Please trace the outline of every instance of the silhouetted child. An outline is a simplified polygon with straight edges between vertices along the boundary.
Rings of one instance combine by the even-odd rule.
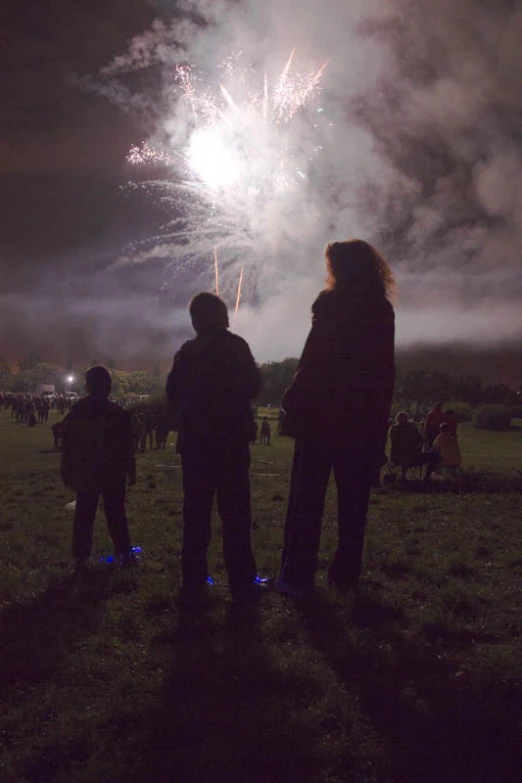
[[[52,425],[51,429],[53,434],[54,442],[54,448],[57,450],[61,450],[63,445],[64,425],[63,421],[59,421]]]
[[[27,417],[27,422],[29,427],[34,427],[37,423],[37,419],[36,408],[33,402],[28,408]]]
[[[260,429],[260,445],[270,445],[271,431],[270,425],[266,416],[262,421]]]
[[[156,444],[156,449],[165,449],[167,444],[168,434],[169,430],[169,426],[166,415],[158,414],[155,419],[154,426],[154,433]]]
[[[109,371],[104,366],[93,366],[85,374],[85,387],[87,396],[76,402],[64,421],[64,429],[61,473],[64,484],[76,492],[76,504],[73,528],[73,554],[78,572],[85,569],[85,561],[92,553],[93,525],[100,495],[103,499],[108,529],[113,542],[114,552],[122,565],[131,565],[135,561],[132,553],[125,507],[126,481],[133,486],[136,480],[135,465],[135,448],[131,414],[109,399],[112,383]]]
[[[149,443],[149,448],[153,450],[154,430],[154,415],[152,410],[146,409],[142,414],[141,418],[142,424],[142,431],[140,445],[141,451],[146,451],[147,440]]]
[[[177,449],[181,456],[184,495],[182,567],[184,592],[188,595],[204,592],[207,581],[207,551],[211,537],[211,514],[214,495],[222,522],[224,560],[228,573],[230,591],[234,599],[250,599],[256,594],[256,567],[251,545],[251,517],[249,467],[253,417],[250,402],[259,393],[260,375],[247,343],[240,337],[230,332],[226,304],[214,294],[204,292],[194,297],[190,304],[190,314],[196,337],[184,344],[174,358],[174,363],[167,382],[167,396],[179,418]]]

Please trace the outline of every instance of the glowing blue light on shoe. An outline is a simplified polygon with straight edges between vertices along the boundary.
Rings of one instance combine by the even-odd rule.
[[[99,563],[113,563],[117,561],[117,556],[111,555],[106,556],[102,555],[99,559]],[[131,547],[130,551],[131,555],[138,555],[142,553],[142,548],[138,546],[134,547]]]
[[[207,576],[206,582],[210,585],[214,585],[215,584],[214,580],[211,576]]]
[[[269,578],[267,577],[262,577],[258,575],[257,575],[254,580],[254,584],[266,584],[269,582]]]

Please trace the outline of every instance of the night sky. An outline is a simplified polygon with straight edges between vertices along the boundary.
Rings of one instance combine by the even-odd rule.
[[[140,0],[39,0],[3,0],[0,12],[2,39],[1,93],[2,97],[0,162],[2,205],[2,256],[7,287],[11,285],[18,269],[25,273],[25,264],[29,262],[32,274],[51,257],[71,255],[109,233],[119,204],[114,195],[119,183],[126,152],[138,133],[125,116],[101,97],[80,89],[72,80],[73,75],[95,73],[119,49],[124,49],[129,38],[151,23],[153,13],[149,4]]]
[[[35,349],[49,361],[63,363],[69,355],[85,362],[118,351],[117,331],[134,328],[114,318],[112,301],[106,298],[119,282],[108,279],[101,286],[96,274],[112,263],[131,236],[140,236],[156,224],[155,208],[141,199],[130,203],[120,188],[127,180],[125,159],[130,145],[145,133],[139,124],[105,98],[82,86],[81,79],[97,73],[133,36],[148,27],[161,9],[145,0],[43,0],[7,0],[1,5],[0,18],[2,33],[0,179],[2,231],[0,257],[3,303],[1,319],[0,353],[14,362],[26,350]],[[137,332],[131,353],[138,365],[152,356],[147,343],[155,340],[154,324],[148,324],[146,340]],[[153,268],[135,271],[135,284],[127,274],[126,300],[146,285],[155,286]],[[99,337],[106,315],[111,322],[112,334],[106,346]],[[100,310],[85,303],[96,298]],[[165,355],[172,353],[163,334]],[[119,361],[129,361],[129,350]],[[137,310],[145,309],[141,299]]]
[[[183,123],[166,100],[172,72],[172,41],[183,41],[188,61],[209,66],[229,52],[244,50],[251,62],[281,66],[294,45],[304,56],[329,61],[322,100],[331,129],[322,155],[308,179],[300,207],[267,238],[264,230],[261,257],[246,270],[247,287],[238,331],[249,339],[259,360],[299,354],[308,326],[310,305],[323,279],[322,250],[326,241],[357,235],[375,242],[390,260],[398,278],[398,343],[403,347],[419,343],[472,345],[474,352],[500,344],[517,345],[522,327],[521,225],[522,159],[520,94],[522,89],[522,5],[512,0],[443,0],[439,3],[373,0],[363,3],[333,0],[326,15],[319,0],[269,0],[265,3],[192,0],[5,0],[0,6],[1,53],[0,172],[0,354],[15,362],[26,350],[36,350],[51,362],[114,358],[123,366],[139,366],[168,358],[190,331],[185,307],[192,293],[211,286],[211,251],[202,253],[209,270],[203,273],[197,263],[186,264],[178,244],[164,238],[165,224],[177,214],[153,190],[127,186],[143,177],[125,162],[129,147],[162,129],[164,138],[173,136]],[[246,259],[239,256],[228,268],[232,282]],[[122,88],[133,98],[127,107]]]

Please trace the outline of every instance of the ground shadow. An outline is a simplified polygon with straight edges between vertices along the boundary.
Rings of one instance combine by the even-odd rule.
[[[495,494],[522,493],[522,473],[518,471],[512,471],[506,474],[475,471],[466,471],[454,475],[442,476],[434,475],[428,480],[417,478],[410,478],[404,481],[386,479],[382,486],[382,490],[391,492],[433,494],[441,493],[460,494]]]
[[[0,700],[9,690],[20,692],[52,677],[64,656],[78,637],[91,634],[100,622],[104,603],[109,594],[109,583],[112,576],[107,572],[99,571],[90,573],[84,583],[79,583],[77,578],[72,575],[51,581],[46,590],[31,601],[9,605],[0,615]]]
[[[371,721],[382,743],[384,761],[376,779],[405,783],[441,783],[489,783],[494,780],[505,783],[519,781],[522,762],[522,750],[519,737],[522,720],[522,704],[517,688],[476,675],[461,676],[454,663],[445,662],[424,639],[411,634],[392,607],[367,595],[359,595],[350,607],[320,601],[301,608],[302,620],[311,642],[337,674],[346,689],[352,692]],[[355,636],[364,643],[354,644],[353,628],[365,631]]]
[[[281,709],[281,704],[287,704],[291,693],[298,702],[301,692],[299,679],[290,671],[281,670],[263,640],[255,613],[251,608],[229,605],[226,618],[219,619],[214,612],[182,610],[174,633],[170,671],[166,681],[163,701],[156,713],[146,719],[148,730],[136,755],[138,762],[114,779],[114,783],[141,783],[145,780],[224,783],[256,781],[313,783],[319,776],[319,763],[314,755],[314,738],[310,729],[288,709]]]

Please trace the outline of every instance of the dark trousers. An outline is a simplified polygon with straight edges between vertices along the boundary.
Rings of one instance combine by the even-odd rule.
[[[295,445],[282,558],[282,580],[290,585],[303,589],[312,589],[317,568],[323,510],[330,473],[333,469],[337,488],[338,510],[338,545],[329,568],[329,580],[340,586],[354,586],[360,576],[371,479],[365,455],[342,448],[330,447],[316,440],[298,440]]]
[[[108,529],[113,543],[115,555],[127,555],[130,550],[130,541],[127,518],[125,508],[125,481],[93,489],[87,489],[77,492],[75,514],[73,526],[73,557],[86,558],[90,556],[92,551],[93,531],[94,521],[100,495],[102,496]]]
[[[237,597],[249,592],[256,576],[256,568],[251,546],[251,517],[249,471],[250,457],[248,445],[235,448],[229,447],[218,450],[183,452],[181,456],[183,475],[184,501],[183,512],[183,547],[182,552],[183,584],[186,589],[199,590],[205,585],[208,573],[207,552],[211,537],[211,516],[213,499],[216,494],[218,511],[222,522],[224,560],[228,573],[231,595]]]

